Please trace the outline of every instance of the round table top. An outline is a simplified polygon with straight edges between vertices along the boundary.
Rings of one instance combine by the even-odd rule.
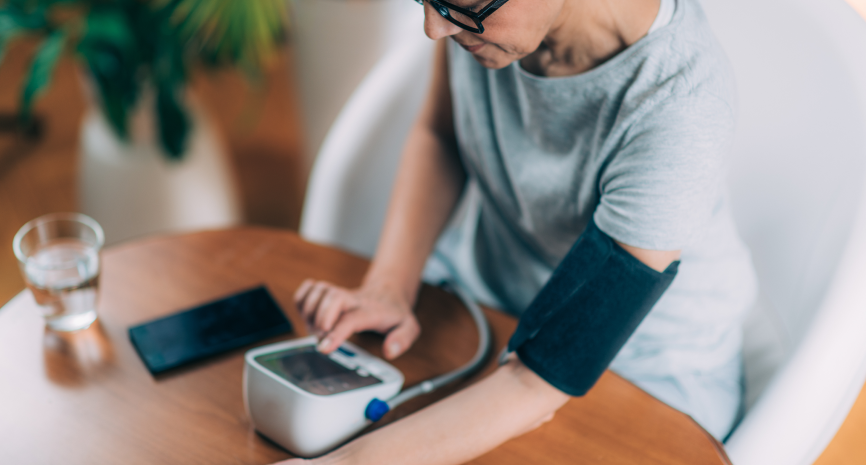
[[[344,286],[358,286],[369,262],[338,250],[307,243],[292,232],[261,228],[241,228],[148,238],[104,250],[100,288],[99,319],[90,329],[73,333],[58,333],[47,330],[28,290],[21,293],[0,310],[0,455],[4,463],[159,464],[264,464],[290,457],[289,453],[256,433],[244,410],[241,390],[244,348],[153,378],[139,359],[127,336],[128,327],[262,284],[266,285],[295,327],[294,338],[307,333],[291,301],[296,287],[306,278],[326,279]],[[554,420],[489,452],[471,463],[500,465],[534,463],[665,464],[729,464],[722,447],[687,416],[667,406],[609,371],[586,397],[573,399],[558,411]],[[478,338],[471,319],[455,298],[439,289],[424,287],[416,309],[423,333],[409,352],[392,363],[405,374],[407,386],[453,369],[471,358]],[[517,324],[512,317],[486,309],[497,348],[504,346]],[[410,401],[387,415],[381,423],[391,422],[459,389],[459,385]],[[352,340],[376,355],[380,355],[380,336],[363,333]],[[287,338],[283,336],[256,345]]]

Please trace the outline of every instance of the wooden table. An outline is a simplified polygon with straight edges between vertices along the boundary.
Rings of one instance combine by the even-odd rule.
[[[312,277],[350,286],[359,284],[368,262],[342,252],[304,242],[292,233],[258,227],[146,239],[105,250],[98,324],[78,333],[62,334],[47,331],[28,291],[23,292],[0,310],[0,464],[263,464],[289,457],[287,452],[255,433],[243,408],[241,386],[243,349],[154,380],[136,355],[125,332],[129,326],[263,283],[267,285],[301,335],[307,332],[292,305],[292,293],[304,278]],[[607,373],[589,395],[569,401],[551,422],[471,462],[478,464],[729,464],[720,445],[687,416],[659,402],[613,373]],[[405,374],[407,386],[456,367],[472,357],[477,339],[472,321],[455,298],[436,288],[423,288],[419,300],[418,312],[423,334],[411,351],[393,363]],[[487,310],[498,349],[506,343],[517,322],[502,314]],[[382,420],[393,421],[448,393],[441,392],[406,403]],[[375,354],[379,354],[380,336],[363,334],[354,340]]]

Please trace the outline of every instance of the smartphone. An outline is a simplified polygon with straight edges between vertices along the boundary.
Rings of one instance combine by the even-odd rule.
[[[154,375],[278,335],[293,331],[291,324],[265,287],[258,287],[136,326],[128,329],[130,340],[149,371]]]

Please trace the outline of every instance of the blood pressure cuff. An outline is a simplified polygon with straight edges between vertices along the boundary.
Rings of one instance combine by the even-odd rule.
[[[572,396],[582,396],[592,387],[636,328],[668,287],[676,275],[679,262],[674,262],[662,273],[648,267],[622,248],[590,221],[586,229],[553,273],[551,277],[520,318],[518,326],[508,345],[508,350],[516,353],[524,364],[556,388]]]

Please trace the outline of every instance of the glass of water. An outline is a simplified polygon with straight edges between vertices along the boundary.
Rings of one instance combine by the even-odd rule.
[[[104,232],[96,221],[86,215],[75,213],[56,213],[39,217],[25,224],[14,237],[13,248],[26,282],[42,312],[48,327],[56,331],[75,331],[89,327],[97,318],[96,308],[98,284],[100,269],[99,253],[104,241]]]

